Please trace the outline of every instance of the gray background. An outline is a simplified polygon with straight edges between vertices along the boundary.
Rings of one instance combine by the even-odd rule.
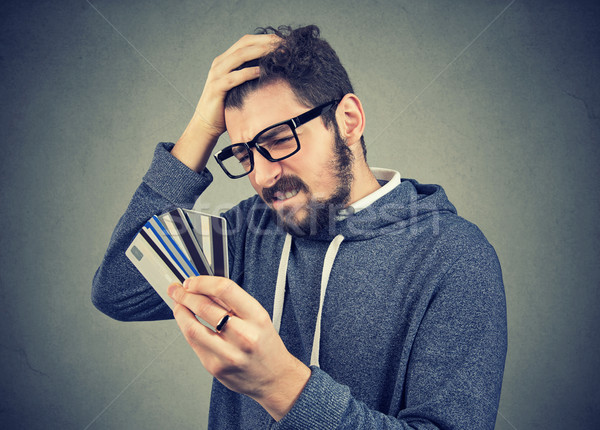
[[[206,427],[210,379],[172,321],[119,324],[94,309],[89,299],[91,279],[100,262],[112,230],[150,162],[157,141],[176,141],[191,115],[212,59],[244,34],[261,25],[318,23],[346,66],[367,113],[367,139],[370,165],[398,169],[403,176],[443,185],[460,214],[479,225],[498,252],[505,278],[510,341],[497,429],[600,429],[599,352],[599,204],[598,177],[600,123],[599,2],[585,1],[323,1],[189,2],[93,1],[4,2],[1,12],[1,208],[3,220],[0,275],[2,324],[0,346],[2,368],[0,424],[3,428],[66,428],[70,429],[167,428],[196,429]],[[211,161],[217,182],[197,205],[213,213],[232,205],[252,191],[246,181],[229,181]]]

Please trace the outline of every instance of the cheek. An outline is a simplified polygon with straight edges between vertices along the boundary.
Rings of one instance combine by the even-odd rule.
[[[299,136],[300,142],[302,149],[300,153],[304,152],[305,155],[322,162],[326,160],[333,155],[334,143],[334,138],[332,134],[321,125],[318,130],[307,130],[306,132]]]
[[[325,131],[321,133],[305,134],[305,140],[311,139],[307,143],[302,146],[302,150],[297,154],[298,158],[293,164],[294,168],[290,173],[294,173],[304,180],[309,187],[314,197],[319,198],[327,197],[331,194],[331,190],[337,186],[337,178],[333,161],[335,161],[334,138],[331,133]],[[291,162],[296,156],[290,158]]]
[[[329,169],[330,163],[334,158],[334,136],[324,128],[316,131],[308,130],[300,136],[301,151],[297,154],[297,161],[298,171],[302,173],[310,172],[315,175],[317,179],[321,176],[327,175]],[[289,159],[293,160],[296,156],[294,156]]]

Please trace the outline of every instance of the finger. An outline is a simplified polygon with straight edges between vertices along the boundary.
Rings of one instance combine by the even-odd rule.
[[[187,341],[198,355],[204,364],[208,355],[218,355],[223,353],[232,348],[221,336],[203,325],[198,321],[192,311],[180,304],[176,304],[173,310],[174,317],[182,333]]]
[[[184,336],[208,372],[218,378],[220,374],[226,373],[231,373],[231,370],[235,370],[235,363],[243,363],[245,357],[237,345],[228,338],[228,331],[232,328],[236,329],[238,334],[243,327],[236,327],[235,323],[242,325],[242,321],[235,317],[232,323],[232,327],[228,326],[224,333],[218,334],[213,332],[199,323],[195,318],[192,312],[183,305],[177,304],[174,308],[174,315],[178,325]]]
[[[226,56],[239,49],[244,47],[251,46],[265,46],[273,48],[278,44],[281,39],[277,36],[273,34],[261,34],[255,35],[251,34],[247,34],[242,37],[227,49],[221,56]]]
[[[225,53],[216,58],[212,67],[215,72],[219,74],[224,74],[233,70],[240,66],[244,63],[264,56],[272,51],[277,46],[273,39],[269,38],[260,43],[240,46]]]
[[[264,56],[272,51],[272,46],[251,46],[238,49],[227,56],[219,59],[217,65],[217,69],[223,72],[227,72],[235,69],[244,63]]]
[[[215,297],[210,297],[210,299],[219,305],[228,312],[232,312],[232,309],[225,303],[221,300]],[[169,288],[172,286],[178,286],[183,287],[186,292],[188,291],[187,287],[188,283],[184,282],[183,285],[178,283],[174,283],[169,286]],[[191,291],[191,293],[196,293],[193,291]],[[167,289],[168,293],[169,289]]]
[[[221,112],[222,108],[223,98],[226,92],[235,87],[247,81],[258,78],[260,71],[259,66],[245,68],[240,70],[230,72],[210,82],[207,80],[200,102],[196,110],[208,125],[218,130],[219,134],[223,132],[222,128],[215,126],[211,121],[203,118],[211,118],[210,112],[216,110]],[[211,103],[206,101],[212,100]]]
[[[220,300],[225,304],[239,317],[243,319],[251,319],[265,312],[261,304],[238,285],[230,279],[213,276],[197,276],[186,280],[185,283],[186,288],[189,292],[206,295]]]
[[[209,297],[201,294],[191,293],[187,291],[179,284],[171,284],[168,289],[168,295],[178,303],[186,307],[196,315],[216,329],[219,324],[223,322],[223,318],[229,314],[229,309],[226,309],[218,304]]]
[[[226,92],[239,85],[247,81],[258,78],[260,73],[260,69],[257,65],[253,67],[249,67],[234,71],[230,72],[221,79],[220,86],[220,91]]]

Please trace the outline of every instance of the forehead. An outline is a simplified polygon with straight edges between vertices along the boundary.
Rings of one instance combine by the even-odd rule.
[[[287,83],[279,81],[269,84],[254,91],[247,96],[241,108],[225,109],[225,116],[226,128],[232,142],[245,142],[249,141],[262,130],[271,125],[297,116],[307,110],[307,107],[300,103]]]

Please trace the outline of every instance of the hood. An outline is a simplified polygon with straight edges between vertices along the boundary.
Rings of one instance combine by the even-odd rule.
[[[330,274],[340,247],[344,241],[364,240],[414,226],[423,220],[433,216],[438,216],[444,212],[456,213],[454,206],[450,203],[441,187],[436,185],[423,185],[414,180],[408,179],[400,180],[399,173],[381,169],[372,169],[375,176],[380,182],[382,188],[344,210],[343,218],[331,225],[329,229],[325,229],[314,236],[304,236],[303,239],[328,241],[329,245],[325,257],[322,272],[319,305],[313,340],[310,363],[313,366],[319,366],[321,323],[324,301]],[[287,268],[293,237],[288,233],[285,238],[278,270],[273,307],[273,324],[278,333],[281,325],[287,279]]]
[[[429,184],[421,184],[412,179],[402,179],[400,183],[391,189],[368,206],[331,225],[329,229],[325,229],[312,236],[304,236],[305,239],[330,241],[338,235],[343,235],[345,241],[369,239],[386,233],[392,230],[397,231],[402,228],[408,228],[431,216],[438,216],[445,212],[456,214],[456,209],[448,199],[445,192],[441,186]],[[372,169],[384,189],[387,183],[380,179],[380,173],[384,169]]]

